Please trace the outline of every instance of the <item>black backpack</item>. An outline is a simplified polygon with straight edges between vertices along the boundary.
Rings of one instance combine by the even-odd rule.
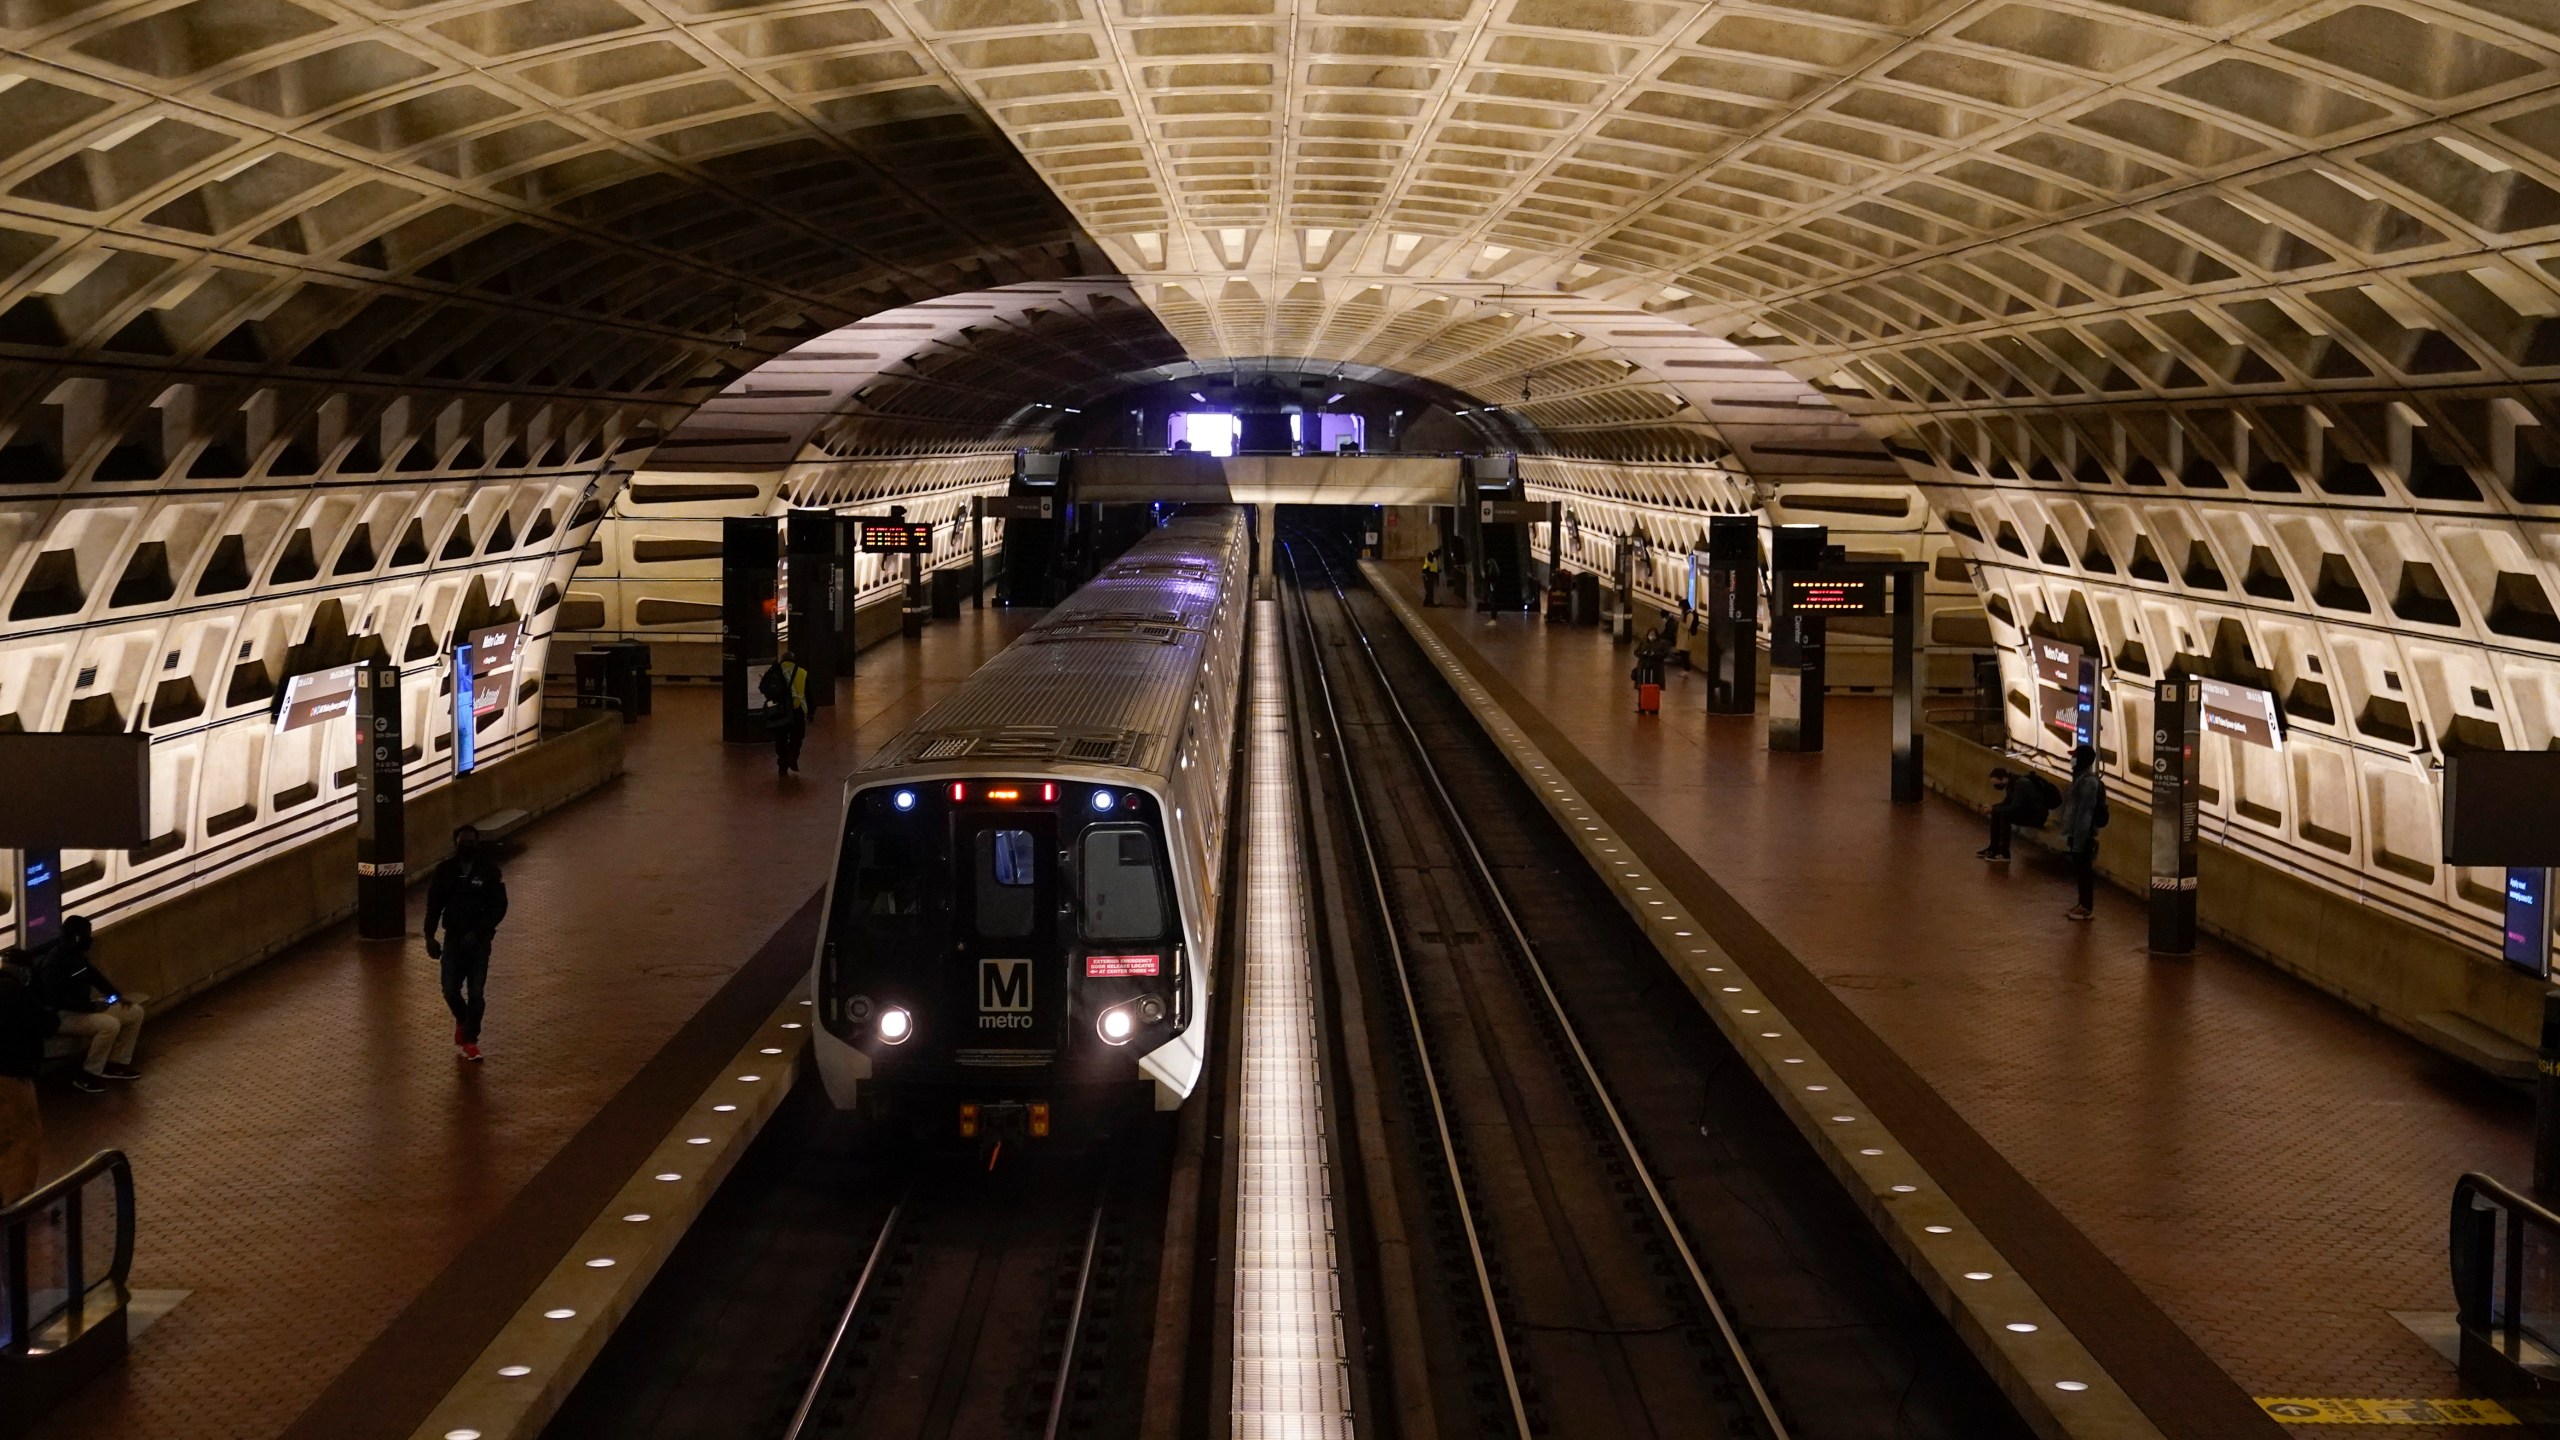
[[[759,684],[759,693],[769,708],[789,708],[792,703],[791,686],[780,665],[776,664],[765,669]]]

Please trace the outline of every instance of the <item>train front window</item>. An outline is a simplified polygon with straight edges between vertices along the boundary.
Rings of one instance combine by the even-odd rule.
[[[1082,928],[1086,939],[1102,941],[1142,940],[1160,937],[1165,927],[1164,893],[1153,838],[1144,830],[1114,828],[1090,830],[1083,838],[1080,867]]]
[[[993,829],[976,832],[973,884],[974,928],[979,937],[1011,938],[1031,935],[1036,918],[1037,848],[1029,830]]]
[[[916,933],[930,908],[933,856],[910,837],[877,835],[867,832],[856,833],[854,848],[852,917],[863,930],[877,937],[903,937]]]

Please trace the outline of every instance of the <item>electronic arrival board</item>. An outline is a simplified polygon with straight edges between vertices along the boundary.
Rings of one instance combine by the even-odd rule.
[[[858,520],[861,550],[867,553],[901,553],[930,552],[932,545],[932,525],[928,523],[908,522],[865,518]]]
[[[1786,610],[1813,613],[1875,615],[1887,612],[1887,583],[1882,575],[1841,575],[1818,571],[1782,573],[1779,577],[1781,607]]]

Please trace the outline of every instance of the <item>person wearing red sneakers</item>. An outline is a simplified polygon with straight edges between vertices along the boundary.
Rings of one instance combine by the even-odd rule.
[[[501,869],[474,827],[466,825],[454,832],[454,853],[436,868],[427,891],[425,930],[427,955],[440,960],[442,993],[456,1022],[455,1043],[462,1058],[475,1062],[483,1058],[478,1044],[485,1007],[485,988],[495,931],[507,912],[508,902]]]

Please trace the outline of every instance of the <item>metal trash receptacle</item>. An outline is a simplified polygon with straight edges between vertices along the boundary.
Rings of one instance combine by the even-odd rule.
[[[1590,572],[1580,572],[1573,577],[1572,605],[1572,624],[1588,626],[1599,624],[1601,598],[1599,576]]]
[[[962,585],[963,571],[959,568],[945,568],[932,572],[930,579],[930,602],[932,619],[959,619],[962,600]]]
[[[627,706],[626,718],[645,718],[652,713],[652,650],[646,641],[630,639],[611,643],[603,648],[613,655],[616,668],[615,693],[623,697]]]
[[[594,647],[577,652],[573,658],[575,669],[576,706],[580,709],[597,709],[612,708],[616,703],[612,687],[612,655],[606,648]]]

